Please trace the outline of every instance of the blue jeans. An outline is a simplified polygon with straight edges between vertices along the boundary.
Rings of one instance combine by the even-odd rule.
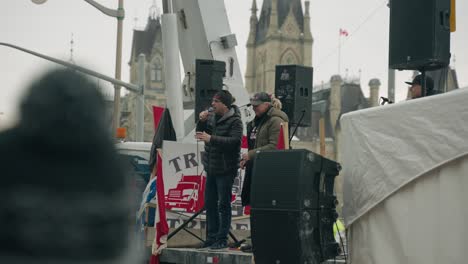
[[[231,211],[231,199],[233,182],[236,174],[231,175],[207,175],[205,194],[206,220],[207,230],[207,240],[209,241],[226,240],[230,229],[232,212]]]

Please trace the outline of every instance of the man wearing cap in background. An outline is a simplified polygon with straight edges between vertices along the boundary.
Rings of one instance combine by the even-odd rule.
[[[404,82],[409,85],[410,85],[409,89],[411,94],[411,99],[413,99],[420,98],[424,96],[423,94],[422,83],[422,75],[420,74],[415,77],[412,82]],[[426,75],[425,82],[425,92],[426,90],[425,96],[428,96],[433,95],[438,93],[434,90],[434,83],[433,79],[429,76]]]
[[[205,152],[203,153],[202,160],[207,176],[205,192],[205,200],[207,231],[207,237],[203,247],[209,247],[214,250],[219,250],[227,248],[227,238],[231,223],[231,196],[234,179],[237,175],[239,167],[240,151],[243,129],[240,112],[237,106],[233,105],[234,100],[231,94],[225,90],[221,90],[213,96],[212,103],[213,112],[204,111],[199,114],[199,122],[197,123],[196,134],[197,139],[205,142]]]
[[[281,104],[279,100],[270,96],[266,92],[261,92],[256,94],[249,100],[255,113],[255,118],[247,124],[247,132],[248,152],[242,155],[240,166],[246,169],[244,181],[241,195],[242,201],[242,205],[245,206],[250,204],[250,186],[252,174],[253,160],[258,150],[273,150],[277,147],[280,131],[281,123],[285,123],[288,122],[288,116],[281,110]],[[248,250],[250,245],[246,245],[245,249]]]

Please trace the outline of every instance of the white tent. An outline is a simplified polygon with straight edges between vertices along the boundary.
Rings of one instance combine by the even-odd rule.
[[[348,230],[350,261],[358,264],[397,263],[467,263],[464,253],[468,251],[468,228],[464,227],[468,220],[468,179],[468,89],[462,89],[449,93],[345,114],[341,119],[342,135],[341,148],[344,201],[343,213]]]

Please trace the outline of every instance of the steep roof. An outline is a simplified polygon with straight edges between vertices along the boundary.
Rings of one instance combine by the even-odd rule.
[[[282,26],[285,20],[291,9],[295,17],[300,30],[303,32],[304,24],[304,20],[301,2],[300,0],[277,0],[277,7],[278,29]],[[264,0],[261,11],[259,21],[257,25],[257,31],[256,42],[260,43],[265,41],[266,36],[270,23],[270,19],[272,3],[272,0]]]
[[[161,25],[159,17],[155,19],[150,17],[149,16],[147,24],[144,30],[140,30],[134,29],[133,34],[132,46],[131,53],[131,61],[137,60],[138,55],[142,53],[149,57],[151,54],[152,49],[158,37],[161,37]]]

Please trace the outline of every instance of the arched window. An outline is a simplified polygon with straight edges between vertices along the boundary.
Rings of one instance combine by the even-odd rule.
[[[159,58],[156,58],[153,62],[151,66],[151,70],[150,75],[151,73],[151,81],[157,82],[161,82],[162,80],[162,69],[161,62]]]
[[[285,65],[298,64],[298,60],[296,55],[293,50],[289,49],[282,54],[281,59],[281,64]]]

